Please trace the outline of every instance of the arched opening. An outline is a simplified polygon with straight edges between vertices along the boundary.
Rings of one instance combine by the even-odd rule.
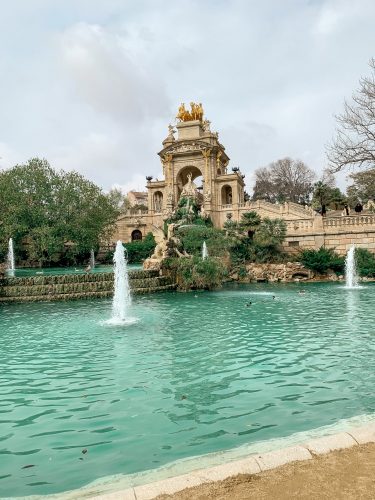
[[[195,166],[186,166],[180,170],[178,174],[176,179],[177,183],[178,195],[178,199],[180,199],[183,188],[188,182],[189,178],[188,176],[191,174],[191,178],[194,183],[199,191],[203,184],[203,178],[201,170]]]
[[[229,185],[223,185],[221,193],[222,205],[231,205],[232,203],[232,187]]]
[[[133,230],[131,234],[131,240],[133,241],[137,241],[142,240],[142,232],[140,230],[136,229],[137,230]]]
[[[156,191],[154,194],[153,198],[154,202],[154,211],[158,213],[162,212],[163,204],[163,193],[160,191]]]
[[[217,168],[217,174],[219,177],[222,173],[220,168]]]

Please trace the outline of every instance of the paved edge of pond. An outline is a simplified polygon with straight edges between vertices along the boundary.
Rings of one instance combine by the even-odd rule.
[[[173,494],[188,488],[223,480],[239,474],[255,474],[282,466],[292,462],[311,460],[316,456],[329,453],[333,451],[370,443],[375,443],[375,421],[364,426],[352,427],[345,431],[311,439],[303,443],[260,454],[252,454],[248,457],[211,467],[195,470],[191,472],[150,483],[112,492],[101,493],[93,487],[89,489],[84,488],[47,496],[43,498],[64,498],[65,500],[81,498],[89,498],[93,500],[150,500],[162,494]]]

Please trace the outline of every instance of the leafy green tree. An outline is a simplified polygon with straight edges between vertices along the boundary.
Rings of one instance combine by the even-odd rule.
[[[105,195],[108,197],[111,204],[112,205],[116,207],[120,210],[123,211],[130,207],[130,203],[128,199],[119,188],[115,187],[114,187]]]
[[[375,200],[375,168],[368,170],[350,174],[349,177],[353,182],[347,189],[347,194],[350,205],[353,206],[358,202],[365,203],[370,200]]]
[[[155,239],[152,233],[150,231],[143,240],[139,240],[133,241],[124,245],[126,249],[127,253],[128,263],[140,263],[151,256],[155,248],[156,244]]]
[[[108,238],[118,215],[118,209],[110,198],[104,194],[100,188],[76,172],[55,171],[45,159],[33,158],[23,165],[18,165],[11,169],[0,172],[0,211],[1,215],[0,232],[0,252],[3,256],[6,252],[8,238],[13,237],[17,253],[26,252],[25,258],[41,265],[54,262],[75,263],[88,257],[91,248],[97,249],[101,241]]]
[[[346,202],[346,198],[344,194],[336,187],[332,187],[320,180],[314,186],[313,196],[312,201],[312,206],[315,208],[321,208],[324,206],[338,210],[337,209],[341,208]]]

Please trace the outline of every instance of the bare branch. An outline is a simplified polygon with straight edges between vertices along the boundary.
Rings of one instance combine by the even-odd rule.
[[[360,86],[358,91],[352,95],[352,103],[345,102],[343,113],[335,117],[338,124],[335,137],[327,149],[327,155],[331,172],[337,172],[346,167],[360,167],[371,168],[375,167],[375,60],[373,57],[368,64],[372,70],[370,76],[361,78],[359,82]]]

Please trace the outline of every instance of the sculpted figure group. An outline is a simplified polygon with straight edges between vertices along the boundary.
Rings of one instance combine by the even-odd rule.
[[[193,102],[190,103],[191,111],[186,110],[185,105],[184,103],[181,104],[179,108],[178,113],[176,117],[177,118],[181,121],[185,122],[187,121],[198,120],[202,121],[204,112],[203,108],[202,103],[197,104]]]

